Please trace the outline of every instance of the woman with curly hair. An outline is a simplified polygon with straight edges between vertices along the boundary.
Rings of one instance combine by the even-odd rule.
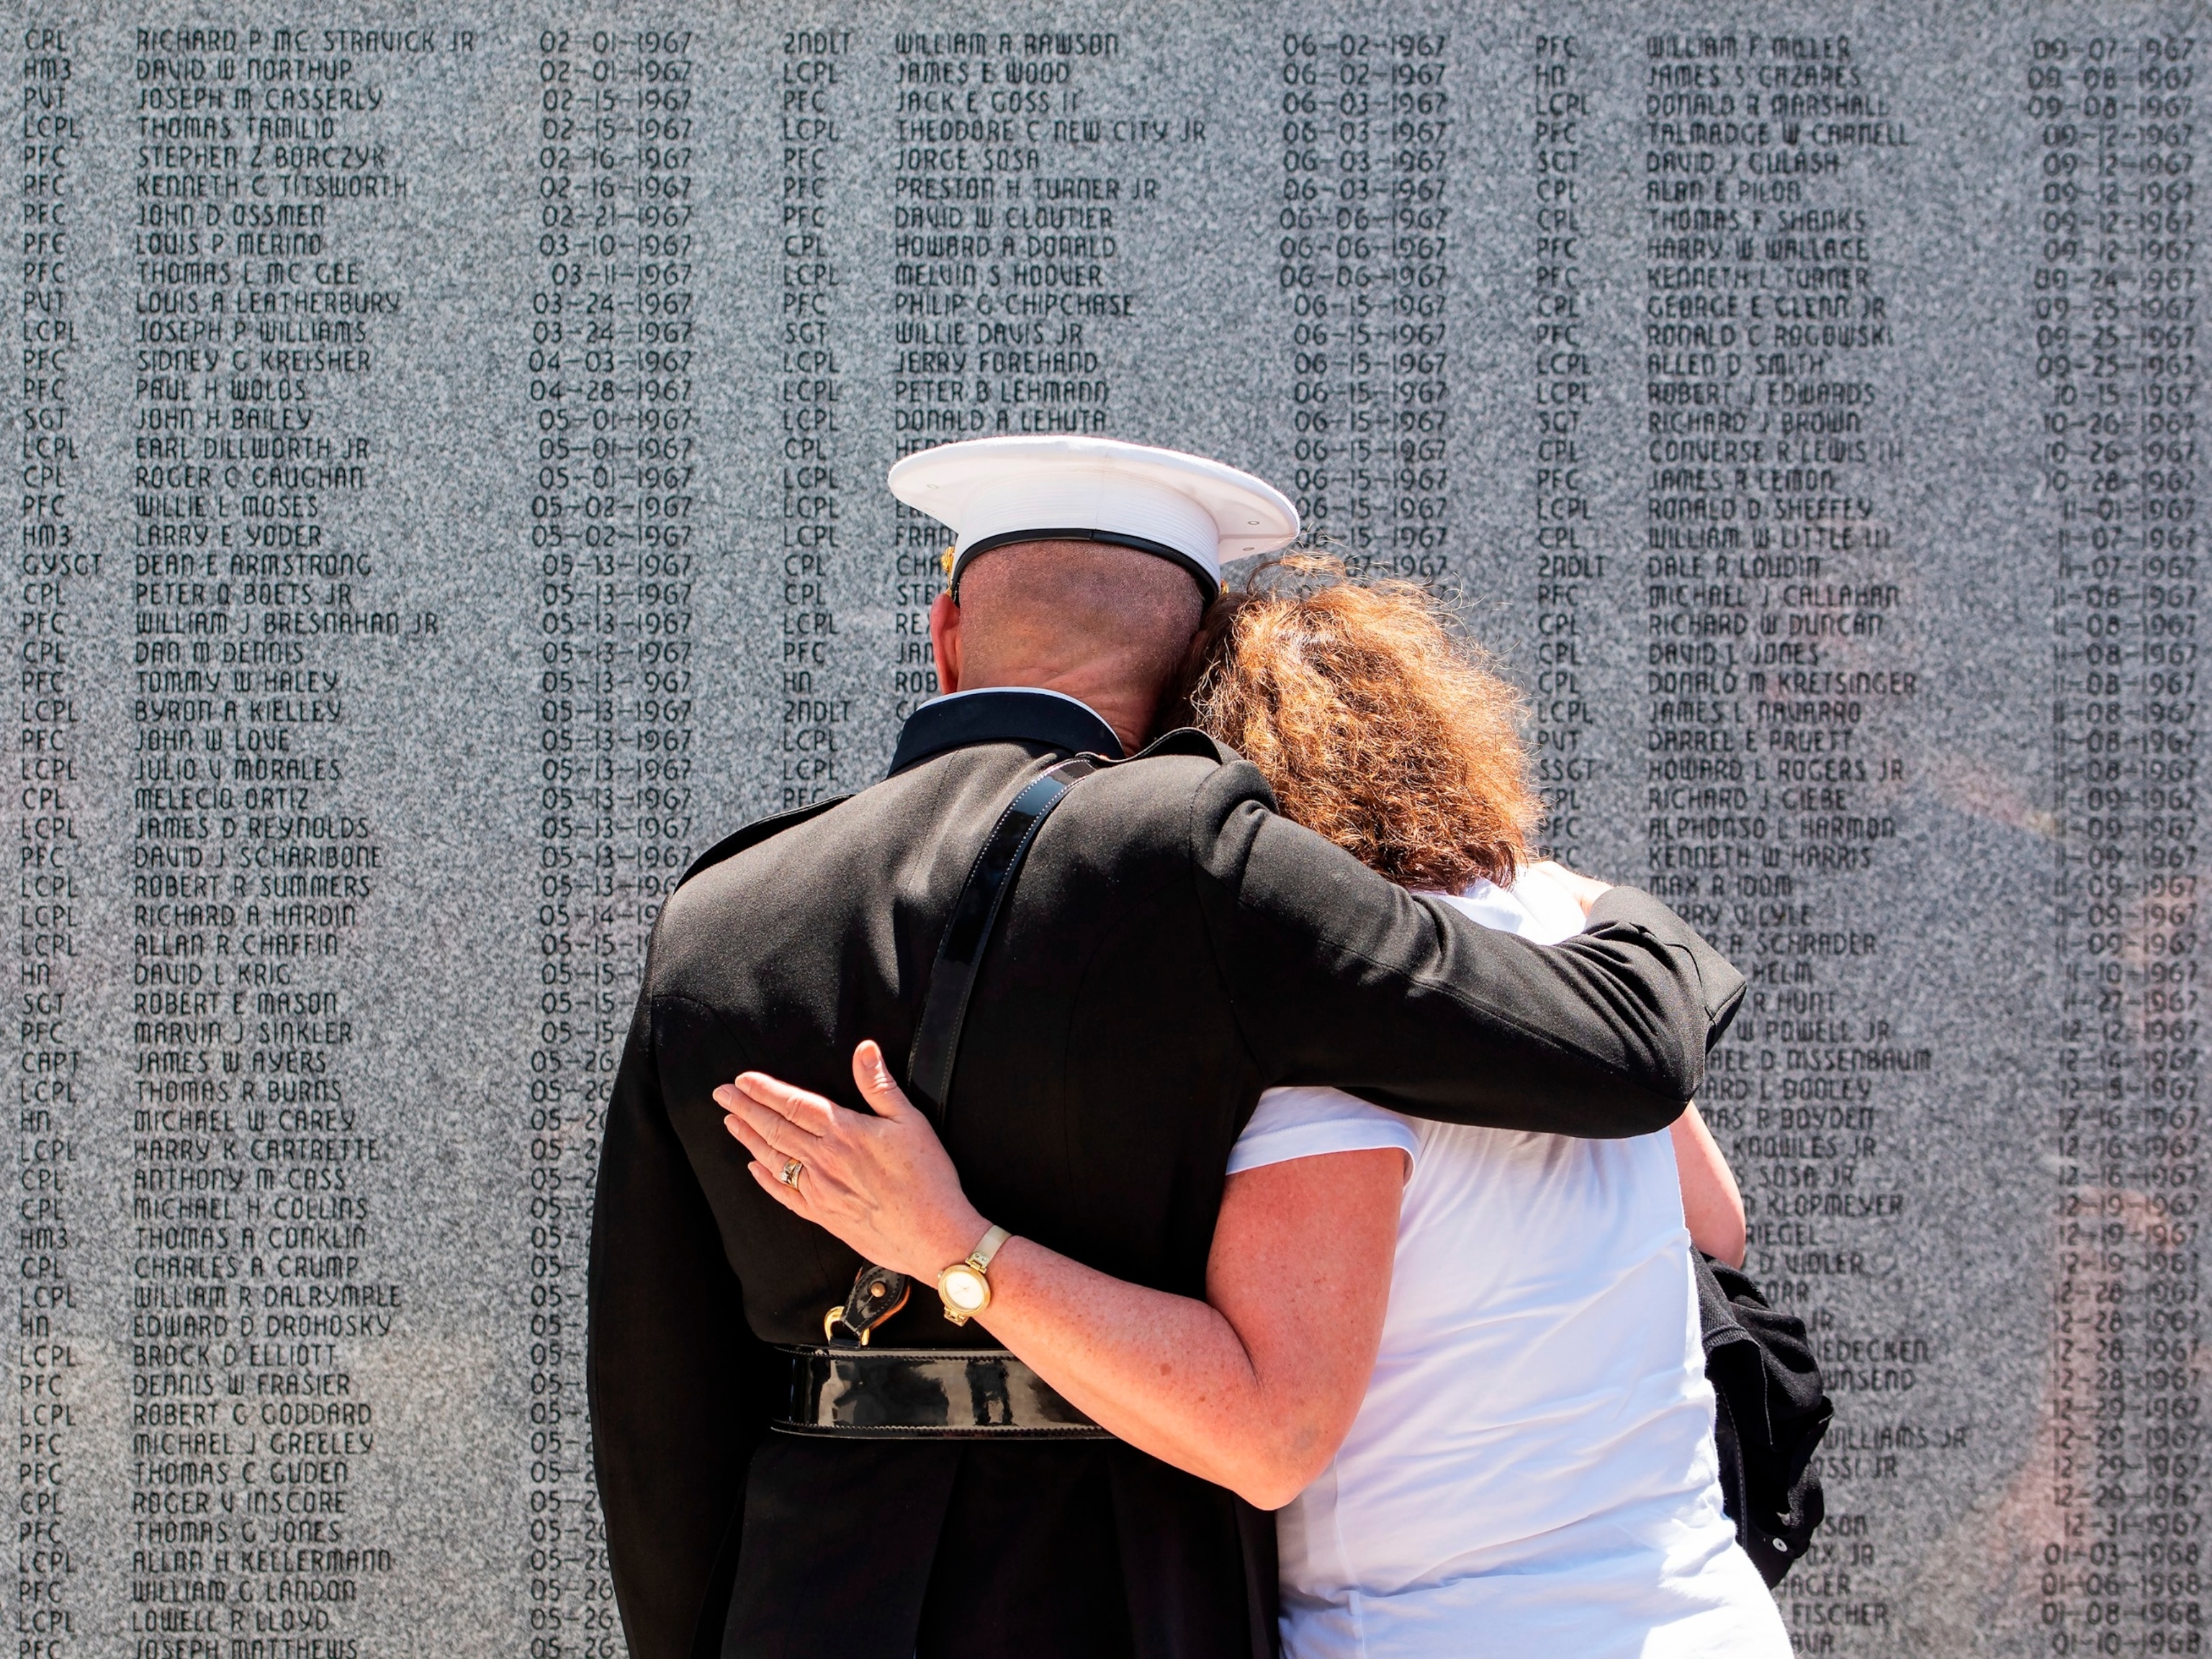
[[[1283,1648],[1291,1659],[1517,1659],[1547,1651],[1589,1659],[1784,1659],[1790,1649],[1775,1605],[1723,1514],[1690,1249],[1741,1261],[1745,1219],[1732,1176],[1692,1108],[1669,1133],[1605,1142],[1443,1124],[1395,1115],[1333,1087],[1270,1089],[1233,1149],[1202,1302],[1125,1283],[1018,1237],[1000,1249],[982,1324],[1071,1401],[1122,1439],[1277,1512]],[[1483,924],[1552,944],[1578,932],[1601,884],[1531,857],[1540,810],[1518,734],[1518,699],[1452,632],[1438,605],[1418,587],[1320,580],[1329,568],[1306,559],[1222,601],[1209,617],[1188,701],[1193,720],[1261,770],[1286,815],[1407,888],[1439,894]],[[880,1264],[927,1272],[986,1229],[924,1117],[906,1103],[873,1044],[860,1045],[854,1073],[875,1119],[752,1073],[716,1094],[757,1159],[768,1112],[823,1135],[797,1194],[755,1164],[763,1189]],[[1310,1255],[1316,1236],[1328,1240],[1327,1272]]]

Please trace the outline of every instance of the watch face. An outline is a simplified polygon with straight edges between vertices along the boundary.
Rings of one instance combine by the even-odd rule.
[[[983,1278],[971,1268],[963,1266],[947,1270],[941,1281],[940,1289],[945,1300],[963,1311],[973,1311],[984,1306],[988,1299],[988,1288]]]

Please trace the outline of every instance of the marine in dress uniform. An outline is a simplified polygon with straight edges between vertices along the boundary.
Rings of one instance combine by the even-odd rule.
[[[589,1366],[595,1453],[619,1607],[636,1658],[847,1659],[1265,1658],[1274,1644],[1273,1518],[1115,1440],[1015,1433],[959,1439],[882,1419],[855,1432],[777,1432],[822,1425],[794,1373],[825,1352],[825,1313],[848,1300],[859,1259],[757,1189],[710,1091],[757,1068],[862,1110],[848,1068],[860,1038],[906,1054],[949,914],[994,820],[1022,784],[1079,752],[1121,760],[1115,732],[1083,703],[1050,692],[1001,688],[938,699],[907,722],[885,779],[849,798],[756,824],[707,855],[659,919],[605,1129],[591,1255]],[[1599,900],[1583,935],[1547,951],[1382,881],[1336,847],[1281,817],[1255,769],[1189,732],[1078,781],[1043,824],[980,964],[939,1129],[975,1205],[1010,1229],[1128,1281],[1200,1297],[1230,1148],[1266,1087],[1338,1084],[1392,1108],[1441,1120],[1601,1137],[1644,1133],[1668,1124],[1699,1085],[1707,1044],[1742,993],[1736,973],[1657,900],[1618,887]],[[1212,597],[1221,556],[1278,547],[1296,534],[1295,511],[1267,485],[1216,463],[1104,440],[978,440],[907,458],[891,484],[957,532],[956,569],[1013,541],[1088,537],[1176,561]],[[896,1367],[916,1351],[991,1350],[980,1324],[955,1325],[926,1285],[844,1359]],[[1000,1389],[977,1391],[978,1421],[1006,1422],[1015,1408]]]

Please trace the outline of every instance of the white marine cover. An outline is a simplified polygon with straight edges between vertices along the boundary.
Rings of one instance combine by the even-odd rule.
[[[947,444],[909,455],[892,466],[888,480],[894,496],[944,522],[955,534],[954,575],[974,547],[1027,532],[1075,531],[1131,537],[1174,550],[1206,575],[1218,590],[1223,562],[1274,551],[1296,539],[1301,524],[1295,507],[1282,493],[1256,477],[1208,458],[1106,438],[1064,435],[1007,435]]]

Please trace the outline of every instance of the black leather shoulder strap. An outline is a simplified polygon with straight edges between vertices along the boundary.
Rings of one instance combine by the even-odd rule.
[[[1183,754],[1224,762],[1235,758],[1232,753],[1194,728],[1172,732],[1126,761],[1110,762],[1086,753],[1060,763],[1025,784],[1001,811],[971,866],[946,927],[929,979],[908,1066],[908,1095],[942,1129],[966,1012],[981,961],[1038,830],[1077,781],[1093,772],[1160,755]],[[825,1340],[836,1344],[840,1326],[865,1344],[872,1330],[906,1305],[911,1283],[908,1277],[864,1261],[845,1303],[824,1316]]]
[[[971,866],[945,932],[930,977],[908,1066],[908,1094],[941,1127],[965,1016],[978,967],[1001,911],[1040,827],[1076,781],[1106,764],[1096,757],[1080,756],[1052,768],[1024,787],[1003,810]]]
[[[1057,765],[1026,785],[1004,810],[975,860],[946,927],[930,979],[908,1066],[908,1094],[941,1125],[969,997],[982,955],[1038,829],[1075,781],[1092,772],[1164,755],[1186,755],[1226,763],[1234,754],[1195,728],[1181,728],[1165,734],[1126,761],[1109,761],[1086,753]]]
[[[720,840],[693,861],[677,884],[680,887],[706,870],[750,848],[852,799],[848,793],[757,819]]]
[[[1001,811],[972,864],[945,929],[931,974],[908,1065],[908,1095],[941,1127],[967,1008],[981,957],[1038,829],[1076,781],[1109,763],[1085,754],[1059,764],[1027,783]],[[826,1313],[824,1340],[837,1345],[840,1326],[866,1346],[873,1329],[908,1304],[910,1277],[863,1261],[845,1303]]]

